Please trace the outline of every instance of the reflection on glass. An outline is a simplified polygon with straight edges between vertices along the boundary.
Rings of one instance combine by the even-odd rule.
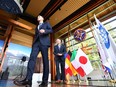
[[[23,74],[26,74],[27,61],[28,62],[31,50],[31,48],[16,44],[12,43],[10,43],[8,48],[6,52],[6,56],[3,67],[3,72],[5,70],[8,65],[9,69],[9,73],[10,71],[9,77],[10,79],[14,79],[14,77],[15,77],[20,74],[21,74],[21,72],[23,72]],[[25,55],[26,59],[26,61],[22,61],[22,59]],[[23,71],[22,71],[22,67],[23,67]]]

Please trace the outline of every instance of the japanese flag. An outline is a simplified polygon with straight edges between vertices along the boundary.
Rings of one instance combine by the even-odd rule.
[[[76,70],[82,77],[89,74],[89,73],[93,71],[93,68],[86,54],[79,48],[77,52],[77,54],[74,60],[71,62],[73,66],[74,66]]]

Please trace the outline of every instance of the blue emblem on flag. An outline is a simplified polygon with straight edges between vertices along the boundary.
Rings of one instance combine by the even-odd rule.
[[[105,29],[101,24],[100,22],[98,28],[100,30],[101,36],[105,45],[106,48],[108,49],[110,46],[110,39],[109,41],[108,33]]]

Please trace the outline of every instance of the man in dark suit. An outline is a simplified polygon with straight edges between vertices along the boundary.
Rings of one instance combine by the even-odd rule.
[[[25,79],[21,81],[15,81],[14,83],[17,85],[27,85],[31,86],[32,84],[32,75],[33,75],[36,62],[36,59],[39,52],[41,51],[43,62],[43,73],[42,82],[39,86],[39,87],[43,87],[47,86],[48,82],[49,70],[49,66],[48,53],[48,49],[50,46],[50,41],[49,34],[53,32],[52,29],[51,25],[47,22],[43,22],[44,20],[44,18],[43,17],[39,15],[37,19],[39,23],[39,24],[35,30],[35,38],[32,46],[32,50],[30,56],[30,57],[27,68],[27,74]]]
[[[64,55],[66,52],[66,48],[64,44],[62,44],[60,39],[57,39],[56,41],[57,45],[54,46],[54,53],[55,57],[56,69],[56,75],[57,79],[56,83],[60,83],[62,80],[64,84],[65,82],[65,60]],[[59,64],[61,66],[61,70],[59,68]],[[61,71],[61,75],[60,72],[60,70]]]

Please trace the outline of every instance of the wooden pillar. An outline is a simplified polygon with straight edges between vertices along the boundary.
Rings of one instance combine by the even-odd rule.
[[[51,34],[50,36],[51,42],[50,53],[50,57],[51,69],[51,81],[55,80],[55,65],[53,52],[54,46],[54,34]]]
[[[6,50],[8,46],[8,45],[10,42],[10,41],[12,34],[13,30],[13,26],[11,25],[9,25],[7,30],[6,33],[7,33],[6,36],[3,48],[2,49],[2,50],[0,58],[1,62],[0,69],[0,73],[2,71],[2,67],[4,62],[4,60],[6,56]]]

